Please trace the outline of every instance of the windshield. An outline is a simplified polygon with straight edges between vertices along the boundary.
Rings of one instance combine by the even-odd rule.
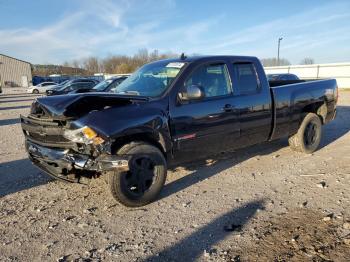
[[[66,80],[62,82],[58,85],[61,86],[63,86],[64,85],[71,80]]]
[[[48,88],[52,90],[54,90],[52,89],[56,90],[60,89],[62,86],[66,84],[69,80],[65,80],[65,81],[53,86],[54,87]]]
[[[64,90],[73,83],[73,80],[71,80],[67,82],[58,88],[57,90],[60,91]]]
[[[154,63],[145,65],[136,71],[113,90],[114,93],[121,94],[136,95],[154,97],[158,96],[164,92],[170,85],[185,64],[186,63],[180,62],[174,62],[160,61]]]
[[[106,89],[113,81],[113,79],[108,79],[106,80],[105,80],[101,82],[92,88],[92,90],[102,91]]]

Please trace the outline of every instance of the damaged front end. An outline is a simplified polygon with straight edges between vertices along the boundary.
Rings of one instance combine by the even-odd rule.
[[[108,138],[99,136],[94,130],[86,126],[82,127],[78,127],[74,125],[74,119],[67,117],[66,119],[61,116],[58,118],[53,117],[47,109],[36,101],[32,106],[30,115],[27,117],[21,116],[21,124],[26,139],[25,144],[30,160],[37,166],[44,171],[55,178],[71,182],[87,183],[91,178],[95,178],[108,171],[118,169],[124,171],[128,170],[128,156],[117,156],[111,155],[111,142]]]

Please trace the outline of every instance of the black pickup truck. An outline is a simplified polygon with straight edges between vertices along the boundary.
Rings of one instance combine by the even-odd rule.
[[[289,138],[290,147],[294,150],[306,153],[313,153],[319,146],[323,125],[335,118],[338,92],[336,80],[328,80],[314,81],[270,87],[262,66],[257,58],[241,56],[215,56],[187,57],[183,56],[176,59],[163,60],[147,64],[134,73],[117,87],[113,93],[88,93],[38,98],[32,105],[30,115],[20,118],[25,137],[28,154],[33,163],[49,174],[61,180],[84,183],[90,179],[104,176],[108,178],[108,184],[115,199],[127,206],[142,206],[156,199],[165,182],[168,167],[220,152],[227,151],[285,137]]]

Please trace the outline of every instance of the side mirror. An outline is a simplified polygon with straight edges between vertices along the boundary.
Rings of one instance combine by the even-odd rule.
[[[199,100],[203,98],[204,96],[204,94],[202,90],[199,86],[195,85],[190,85],[192,86],[188,86],[185,93],[179,93],[179,95],[180,99],[184,101],[193,100]]]

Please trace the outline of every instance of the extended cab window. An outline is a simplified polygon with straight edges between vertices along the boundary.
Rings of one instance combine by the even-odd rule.
[[[200,67],[194,71],[190,77],[186,80],[185,85],[187,87],[192,85],[196,85],[200,87],[203,91],[206,97],[213,97],[227,95],[231,93],[231,86],[227,68],[225,64],[215,64],[213,65],[205,65]]]
[[[240,95],[253,94],[258,93],[260,89],[260,87],[256,71],[254,66],[253,63],[252,63],[246,62],[248,63],[235,63],[233,64],[234,74],[235,83],[238,85],[234,87],[239,93]]]

